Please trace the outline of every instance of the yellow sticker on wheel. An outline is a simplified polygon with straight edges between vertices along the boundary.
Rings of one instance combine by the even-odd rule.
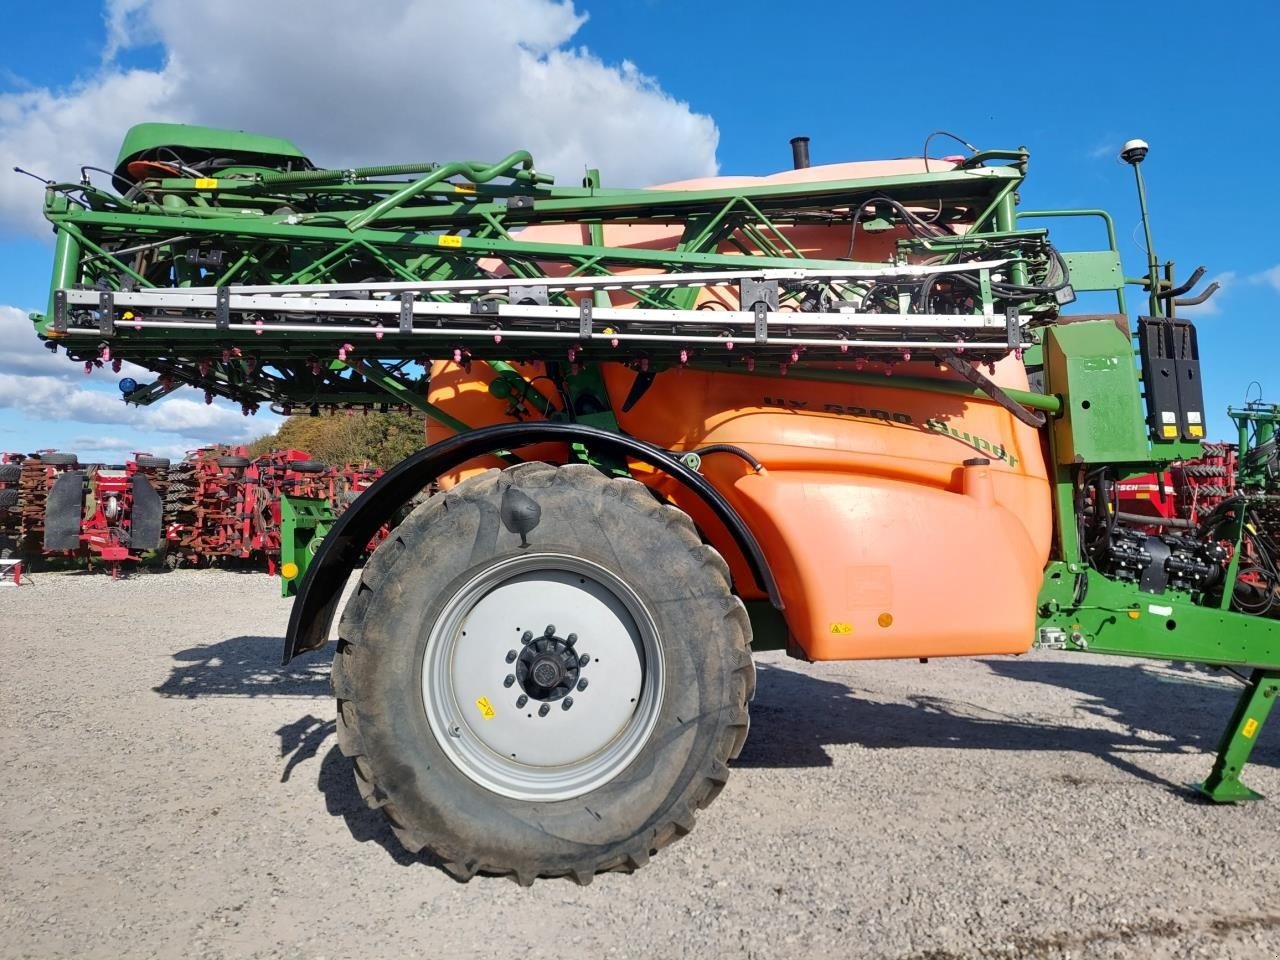
[[[834,622],[830,624],[829,632],[832,634],[841,635],[852,634],[853,628],[851,623],[843,622]]]
[[[484,719],[489,720],[495,718],[496,712],[488,698],[483,696],[474,701]]]
[[[197,178],[194,182],[195,188],[199,190],[217,190],[219,181],[215,178]]]
[[[451,235],[440,235],[438,238],[438,245],[445,247],[461,248],[462,244],[462,237]]]
[[[1243,737],[1247,739],[1252,739],[1256,733],[1260,723],[1255,719],[1251,718],[1245,722],[1241,732]]]

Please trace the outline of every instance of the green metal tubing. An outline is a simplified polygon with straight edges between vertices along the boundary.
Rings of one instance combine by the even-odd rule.
[[[787,379],[834,383],[848,383],[885,388],[910,389],[962,397],[968,399],[991,400],[986,393],[967,383],[922,377],[898,376],[888,377],[851,371],[825,370],[800,370],[793,368],[787,372]],[[1061,399],[1055,396],[1014,389],[1003,389],[1005,393],[1019,405],[1057,415],[1061,409]],[[776,375],[769,371],[747,371],[743,369],[726,370],[724,366],[711,363],[689,363],[688,368],[706,371],[756,377]]]
[[[79,278],[81,246],[76,233],[60,228],[56,233],[56,239],[51,284],[51,293],[47,312],[36,328],[39,335],[44,337],[54,317],[54,306],[52,292],[61,289],[69,289],[77,283]]]
[[[1143,226],[1148,259],[1149,301],[1150,315],[1154,317],[1163,316],[1162,307],[1158,295],[1160,288],[1157,256],[1154,247],[1148,212],[1145,185],[1138,162],[1133,165],[1138,195],[1141,219]]]
[[[437,168],[418,180],[409,184],[347,221],[347,228],[354,232],[373,223],[385,214],[425,191],[433,185],[454,176],[465,176],[475,183],[483,183],[508,173],[517,166],[529,172],[533,167],[532,155],[525,151],[516,151],[491,166],[483,166],[475,162],[455,162]]]
[[[1106,210],[1085,208],[1073,210],[1040,210],[1018,211],[1015,216],[1016,220],[1037,218],[1094,217],[1100,218],[1105,226],[1110,250],[1119,254],[1114,221],[1110,214]],[[1127,314],[1127,308],[1123,288],[1116,290],[1118,312]]]
[[[451,237],[457,246],[441,245],[439,236],[395,230],[365,229],[359,239],[389,249],[402,249],[468,258],[480,256],[521,257],[535,261],[558,260],[573,262],[636,264],[649,266],[676,265],[683,269],[753,269],[774,267],[793,268],[798,264],[795,258],[754,256],[747,260],[732,254],[704,254],[626,247],[601,247],[468,237]],[[298,245],[309,242],[338,243],[352,239],[347,229],[298,224],[286,228],[263,217],[242,218],[237,224],[185,217],[185,211],[183,217],[143,215],[132,218],[131,225],[134,230],[172,230],[221,238],[269,239]],[[811,269],[834,268],[883,267],[884,263],[860,263],[851,261],[808,259],[804,264]],[[73,221],[82,226],[113,227],[120,223],[114,215],[83,212]],[[59,218],[55,222],[66,229],[72,226],[72,220]]]
[[[1098,217],[1104,221],[1110,250],[1118,252],[1116,233],[1113,219],[1107,211],[1099,209],[1083,209],[1045,210],[1037,210],[1017,211],[1016,219],[1048,218],[1059,217]]]
[[[154,284],[86,237],[82,231],[72,224],[67,223],[59,225],[59,231],[71,233],[78,242],[109,262],[138,281],[143,287],[152,288]]]
[[[996,205],[995,214],[996,230],[1001,231],[1013,231],[1017,229],[1016,218],[1016,193],[1006,192],[1001,195],[1000,202]],[[1021,262],[1016,262],[1011,265],[1010,272],[1010,280],[1017,285],[1025,285],[1027,281],[1027,270],[1025,264]]]
[[[344,183],[357,180],[379,177],[428,173],[438,168],[438,164],[434,162],[427,162],[363,167],[346,170],[330,169],[259,174],[257,181],[264,187],[303,185],[315,185],[329,183]]]

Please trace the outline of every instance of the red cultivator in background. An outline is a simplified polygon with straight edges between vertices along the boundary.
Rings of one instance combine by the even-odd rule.
[[[162,499],[169,461],[141,454],[125,466],[81,465],[75,455],[50,450],[28,455],[0,454],[0,552],[14,552],[26,556],[88,557],[90,561],[108,564],[115,575],[119,562],[136,559],[159,546],[162,523]]]
[[[1167,471],[1137,476],[1115,484],[1121,517],[1138,523],[1148,519],[1150,527],[1180,526],[1195,527],[1219,505],[1236,494],[1237,449],[1233,444],[1204,442],[1202,446],[1203,453],[1198,459],[1172,464]]]
[[[281,496],[325,501],[335,514],[341,512],[382,472],[363,463],[331,468],[299,450],[279,450],[251,460],[243,447],[216,446],[195,451],[173,466],[167,459],[138,454],[123,466],[81,465],[75,455],[50,451],[30,455],[0,454],[0,553],[87,559],[90,566],[107,565],[115,576],[121,563],[136,562],[152,551],[163,551],[168,567],[250,561],[275,574],[281,551]],[[382,530],[371,548],[386,534]]]
[[[90,553],[91,565],[95,559],[110,566],[113,577],[117,575],[121,561],[138,560],[146,552],[156,549],[161,543],[163,503],[169,460],[139,454],[122,468],[90,467],[87,475],[88,493],[83,502],[79,534],[80,545]]]

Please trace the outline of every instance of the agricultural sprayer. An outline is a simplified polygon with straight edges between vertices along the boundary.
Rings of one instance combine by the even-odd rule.
[[[51,298],[35,332],[79,364],[117,356],[155,372],[154,383],[126,385],[125,400],[149,404],[181,384],[243,404],[296,411],[410,404],[428,415],[427,446],[376,480],[304,558],[283,659],[326,645],[343,586],[373,533],[425,488],[435,491],[371,556],[340,619],[332,677],[339,744],[369,805],[382,808],[407,849],[431,848],[456,875],[575,876],[642,866],[718,794],[747,735],[755,649],[779,647],[804,660],[1019,654],[1037,646],[1189,661],[1250,671],[1204,794],[1226,803],[1254,796],[1238,778],[1280,685],[1280,620],[1242,592],[1244,561],[1258,592],[1275,596],[1273,541],[1253,534],[1251,517],[1274,508],[1275,485],[1223,484],[1210,522],[1131,520],[1115,508],[1122,484],[1200,458],[1205,435],[1195,329],[1177,308],[1204,298],[1152,254],[1138,277],[1126,276],[1107,212],[1021,209],[1030,157],[1025,149],[813,167],[798,137],[793,169],[767,177],[710,178],[639,190],[611,189],[595,170],[579,185],[557,186],[521,151],[493,163],[414,163],[351,169],[318,168],[286,140],[193,127],[147,124],[129,131],[110,182],[48,183],[44,209],[57,234]],[[1086,219],[1106,241],[1081,252],[1057,250],[1045,225],[1066,217]],[[1071,315],[1078,292],[1114,298],[1113,313]],[[1132,140],[1122,154],[1140,184],[1146,144]],[[1142,289],[1141,316],[1128,318],[1127,287]]]

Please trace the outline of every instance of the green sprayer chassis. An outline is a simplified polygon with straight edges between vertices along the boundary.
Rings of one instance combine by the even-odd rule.
[[[491,364],[508,391],[528,390],[511,359],[537,360],[561,370],[566,422],[600,383],[592,365],[604,360],[631,364],[639,391],[657,371],[685,365],[866,383],[877,374],[810,368],[813,361],[934,359],[964,373],[965,384],[918,380],[911,387],[985,397],[1044,430],[1055,489],[1056,545],[1039,600],[1040,646],[1194,662],[1250,671],[1205,793],[1216,802],[1252,799],[1238,777],[1280,686],[1280,621],[1237,610],[1238,562],[1225,560],[1213,577],[1211,547],[1150,532],[1144,544],[1107,535],[1110,483],[1197,456],[1204,435],[1193,327],[1175,314],[1184,285],[1152,255],[1142,278],[1125,277],[1110,217],[1104,211],[1016,210],[1029,159],[1025,150],[986,151],[921,172],[883,177],[690,189],[610,190],[592,170],[580,187],[557,187],[520,151],[494,163],[407,164],[342,170],[315,168],[294,146],[272,138],[155,124],[135,128],[123,148],[110,190],[88,182],[47,184],[45,210],[57,237],[48,311],[34,318],[38,335],[91,371],[125,359],[155,372],[154,382],[124,384],[124,400],[145,405],[184,385],[240,403],[248,415],[266,403],[281,412],[410,404],[464,434],[470,428],[424,399],[431,361]],[[851,256],[859,237],[879,229],[901,233],[889,262],[809,258],[788,238],[788,227],[834,225],[849,231]],[[1066,216],[1100,220],[1108,238],[1100,249],[1058,253],[1037,221]],[[288,648],[332,614],[332,599],[307,595],[313,548],[298,542],[287,553],[304,575]],[[1265,476],[1257,479],[1214,533],[1239,558],[1249,510],[1277,496]],[[984,365],[1012,353],[1043,374],[1041,391],[1001,391],[983,373]],[[1118,315],[1064,318],[1060,310],[1082,292],[1113,293]],[[669,248],[607,241],[610,229],[672,227],[679,233]],[[1134,327],[1124,315],[1126,284],[1143,288],[1149,309]],[[522,237],[525,227],[575,226],[580,243]],[[721,290],[731,305],[721,310],[694,309],[707,290]],[[609,429],[607,397],[584,422]],[[299,526],[308,541],[324,524],[311,517]],[[1166,365],[1178,389],[1156,390]],[[390,516],[399,502],[369,511]]]

